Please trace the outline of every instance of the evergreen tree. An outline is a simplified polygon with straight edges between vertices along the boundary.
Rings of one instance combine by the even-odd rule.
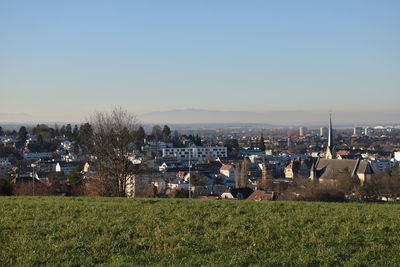
[[[0,136],[4,136],[4,132],[1,126],[0,127]]]
[[[173,133],[173,135],[172,142],[174,147],[183,147],[183,144],[180,138],[178,131],[175,130]]]
[[[86,123],[81,125],[79,130],[78,137],[78,142],[81,147],[84,151],[86,151],[91,148],[92,140],[93,130],[90,124],[88,123]]]
[[[27,131],[25,126],[21,126],[18,133],[17,139],[20,143],[24,144],[27,139],[28,132]]]
[[[61,128],[59,133],[61,134],[59,135],[65,137],[66,135],[66,128],[64,124]]]
[[[74,141],[78,139],[79,135],[79,130],[77,125],[75,124],[74,128],[73,129],[72,136],[72,140],[74,140]]]
[[[54,129],[54,134],[56,137],[60,136],[60,130],[57,124],[55,124]]]
[[[37,124],[32,130],[32,134],[37,135],[37,136],[42,135],[44,141],[45,140],[46,142],[50,142],[50,141],[54,136],[54,129],[48,127],[47,125],[43,124]]]
[[[71,124],[67,124],[67,126],[65,128],[65,135],[68,140],[72,140],[72,136],[73,136],[72,132],[72,128]]]
[[[137,148],[137,149],[141,150],[141,148],[144,144],[144,140],[146,136],[144,129],[141,125],[136,132],[135,137],[135,144]]]
[[[49,137],[52,139],[56,137],[55,130],[55,129],[49,127],[48,129]]]
[[[41,145],[41,147],[44,143],[44,139],[42,135],[43,134],[39,134],[37,139],[37,143]]]
[[[196,146],[202,146],[203,145],[201,139],[197,134],[194,142]]]
[[[171,135],[171,131],[169,127],[166,125],[164,125],[164,127],[162,131],[163,140],[166,141],[170,140]]]
[[[229,156],[236,156],[237,154],[236,152],[239,148],[239,143],[237,139],[226,139],[224,143],[227,148],[227,151]]]
[[[74,141],[72,144],[72,153],[76,155],[78,155],[80,151],[80,149],[79,145],[77,141]]]

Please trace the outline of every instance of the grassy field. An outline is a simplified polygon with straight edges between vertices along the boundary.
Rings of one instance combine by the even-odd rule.
[[[0,197],[0,266],[30,265],[142,265],[243,266],[254,265],[263,266],[278,265],[307,266],[324,265],[362,265],[395,266],[400,264],[400,205],[378,204],[345,204],[289,202],[212,201],[207,200],[88,198],[35,197]]]

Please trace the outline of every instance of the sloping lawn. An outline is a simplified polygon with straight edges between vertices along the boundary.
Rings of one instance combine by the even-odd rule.
[[[207,200],[93,198],[33,197],[0,197],[0,266],[31,265],[68,266],[89,265],[140,265],[241,266],[256,265],[260,266],[279,265],[303,266],[328,265],[361,265],[394,266],[400,264],[400,205],[391,204],[359,204],[292,202],[215,201]]]

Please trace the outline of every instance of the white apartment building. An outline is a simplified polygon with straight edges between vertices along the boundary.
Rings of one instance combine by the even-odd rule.
[[[181,160],[189,160],[189,154],[191,159],[196,160],[205,160],[211,157],[212,158],[223,158],[227,157],[227,147],[217,146],[213,146],[215,147],[194,147],[172,148],[166,148],[162,149],[163,158],[164,157],[176,157],[176,159]]]

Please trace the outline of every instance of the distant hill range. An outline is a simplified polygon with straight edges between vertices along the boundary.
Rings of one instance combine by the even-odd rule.
[[[175,125],[175,128],[253,128],[306,127],[317,127],[328,126],[329,111],[298,111],[294,110],[288,111],[266,111],[262,112],[248,111],[226,111],[188,108],[186,109],[180,109],[137,114],[140,121],[145,125],[162,124]],[[335,111],[332,113],[333,123],[335,128],[342,127],[367,126],[400,126],[400,111]],[[24,113],[18,114],[12,114],[0,113],[0,126],[6,129],[17,129],[20,125],[33,126],[39,123],[44,123],[50,125],[56,123],[60,125],[68,123],[75,124],[79,124],[86,119],[84,114],[80,122],[67,121],[60,119],[59,122],[38,120],[33,116]]]

